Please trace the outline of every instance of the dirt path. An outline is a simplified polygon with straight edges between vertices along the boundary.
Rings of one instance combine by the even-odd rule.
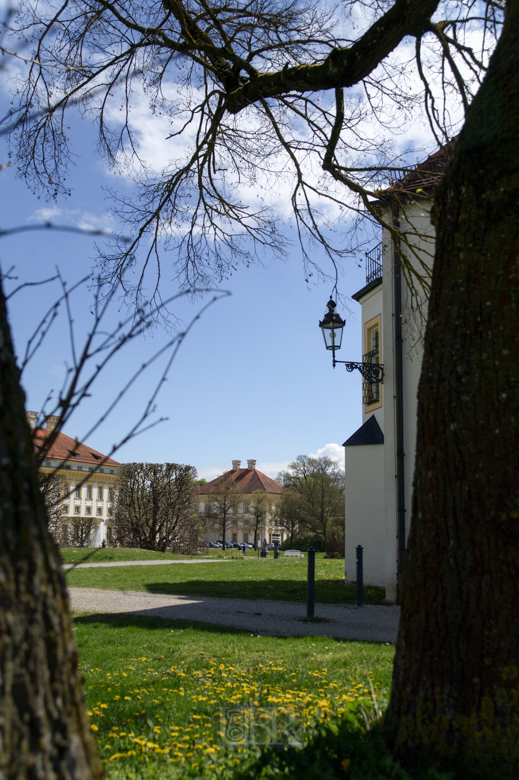
[[[292,636],[328,636],[340,639],[394,643],[396,639],[400,609],[395,606],[365,606],[361,609],[348,605],[315,604],[316,622],[306,622],[306,604],[298,602],[221,598],[198,596],[178,596],[129,591],[115,591],[85,588],[70,588],[71,607],[74,612],[101,613],[120,613],[209,623],[241,629],[252,634],[264,634]]]

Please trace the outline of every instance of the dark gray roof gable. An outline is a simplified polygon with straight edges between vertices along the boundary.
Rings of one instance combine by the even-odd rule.
[[[382,284],[383,280],[382,277],[378,277],[373,280],[366,285],[360,290],[352,295],[352,298],[360,303],[361,299],[370,292],[377,287]]]
[[[344,446],[354,446],[378,444],[384,444],[384,435],[380,427],[374,414],[342,445]]]

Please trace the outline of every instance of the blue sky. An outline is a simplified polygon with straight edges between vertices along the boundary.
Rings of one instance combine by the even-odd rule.
[[[231,467],[231,459],[256,459],[258,468],[273,477],[299,454],[327,454],[342,461],[342,443],[361,423],[361,375],[346,373],[343,368],[331,369],[331,355],[325,351],[318,321],[323,317],[331,286],[306,284],[299,247],[295,242],[285,262],[266,256],[264,266],[241,268],[221,287],[232,294],[206,310],[183,343],[158,398],[156,416],[169,419],[124,445],[114,457],[122,462],[147,460],[189,463],[208,479]],[[78,119],[71,124],[78,159],[69,179],[73,191],[70,197],[51,204],[31,193],[12,165],[0,171],[1,228],[38,224],[49,218],[54,224],[77,224],[94,227],[117,226],[107,218],[108,203],[101,188],[114,181],[95,152],[92,129]],[[0,261],[4,273],[13,266],[17,282],[41,280],[53,274],[57,265],[69,285],[91,272],[96,254],[92,236],[39,230],[5,237],[0,240]],[[159,329],[131,344],[105,372],[64,432],[81,440],[127,376],[170,336]],[[63,313],[23,374],[28,408],[39,411],[50,391],[59,389],[70,354],[68,328]],[[106,454],[138,417],[158,375],[152,369],[88,440],[89,445]],[[12,329],[19,357],[43,312],[59,294],[56,284],[22,290],[8,304]],[[361,360],[360,307],[352,300],[341,359]],[[73,297],[73,313],[78,345],[84,339],[91,322],[91,295],[85,286]],[[343,295],[350,295],[364,285],[363,253],[350,262],[339,285]],[[182,300],[173,308],[183,324],[191,321],[206,299]],[[113,322],[125,314],[121,301],[115,301],[112,314]],[[0,163],[7,162],[6,144],[1,142]],[[166,282],[166,294],[175,294],[174,284]],[[7,282],[7,292],[15,284]]]
[[[343,463],[342,443],[361,425],[361,378],[358,372],[349,374],[340,366],[333,370],[318,325],[330,296],[331,284],[315,285],[315,277],[306,282],[300,247],[294,239],[284,262],[266,254],[263,265],[239,268],[220,288],[231,293],[206,310],[184,340],[159,394],[153,419],[168,418],[122,446],[114,456],[118,461],[170,461],[195,465],[200,475],[210,479],[230,468],[232,459],[256,459],[258,468],[273,477],[300,454],[327,455]],[[5,229],[48,222],[63,225],[128,232],[110,216],[104,187],[116,187],[129,194],[132,188],[124,176],[115,176],[96,152],[96,134],[91,122],[69,113],[70,137],[76,161],[67,180],[73,194],[50,203],[37,196],[17,177],[15,165],[0,169],[0,226]],[[114,410],[92,434],[88,433],[135,370],[171,338],[171,334],[159,328],[129,344],[111,363],[94,384],[91,397],[85,400],[64,431],[107,455],[139,419],[169,354],[143,374]],[[17,280],[5,282],[7,292],[22,281],[41,281],[54,274],[57,266],[69,286],[93,271],[96,255],[94,237],[49,230],[17,233],[0,239],[0,261],[3,273],[13,266]],[[47,396],[62,385],[72,348],[67,320],[63,311],[23,374],[28,409],[41,410]],[[364,250],[374,245],[380,236],[374,234],[372,243],[343,263],[338,290],[349,302],[349,311],[341,304],[338,311],[348,320],[339,359],[361,361],[360,306],[348,297],[365,285]],[[43,313],[59,295],[59,287],[55,284],[27,288],[8,301],[11,325],[19,358]],[[174,149],[167,137],[171,126],[150,113],[142,94],[135,94],[131,122],[143,156],[154,170],[165,164]],[[290,214],[289,187],[285,180],[275,191],[261,173],[255,190],[241,187],[240,194],[248,203],[273,202],[281,216]],[[83,343],[92,322],[92,295],[86,284],[71,299],[76,345]],[[416,149],[420,160],[425,157],[425,147],[434,148],[424,122],[410,121],[401,135],[392,138],[396,149]],[[176,301],[172,307],[182,330],[210,299],[212,295]],[[13,73],[23,74],[23,65],[11,59],[0,75],[0,118],[9,107],[9,90],[14,87]],[[176,290],[168,254],[163,254],[163,297],[174,295]],[[107,325],[114,325],[127,314],[123,300],[115,299],[109,313]],[[7,143],[0,137],[0,167],[8,162]],[[323,251],[312,251],[313,260],[330,270]],[[374,128],[367,123],[363,130],[367,139],[374,137]],[[405,42],[396,56],[412,56]],[[284,226],[286,237],[293,238],[288,225]]]

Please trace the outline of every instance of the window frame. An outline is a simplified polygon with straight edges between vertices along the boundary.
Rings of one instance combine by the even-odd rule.
[[[379,314],[364,323],[363,346],[363,362],[372,362],[382,364],[382,315]],[[371,412],[382,407],[382,400],[381,383],[370,383],[363,379],[363,404],[365,413]],[[378,352],[373,349],[373,335],[378,334],[377,340]]]

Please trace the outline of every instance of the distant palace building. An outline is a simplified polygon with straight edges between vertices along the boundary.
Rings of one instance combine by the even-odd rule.
[[[287,491],[282,485],[256,469],[256,460],[247,460],[247,468],[240,468],[241,461],[233,460],[231,470],[199,488],[199,513],[206,521],[206,540],[211,541],[221,540],[221,527],[218,516],[221,511],[221,500],[223,485],[230,498],[230,512],[229,531],[226,535],[226,540],[237,543],[254,543],[255,519],[254,503],[259,500],[265,508],[264,516],[257,531],[257,543],[260,544],[265,540],[269,543],[284,541],[284,531],[275,524],[275,514],[276,504]]]
[[[94,521],[84,524],[91,527],[87,542],[88,546],[100,546],[103,542],[110,541],[112,533],[111,519],[114,490],[121,464],[90,447],[60,432],[50,448],[40,466],[40,473],[45,474],[54,473],[66,482],[63,499],[63,517],[59,537],[60,542],[67,544],[72,535],[72,525],[77,525],[84,521]],[[27,411],[26,415],[30,426],[33,430],[33,439],[35,452],[41,451],[46,440],[59,422],[59,416],[49,416],[45,417],[45,428],[36,428],[37,412]]]

